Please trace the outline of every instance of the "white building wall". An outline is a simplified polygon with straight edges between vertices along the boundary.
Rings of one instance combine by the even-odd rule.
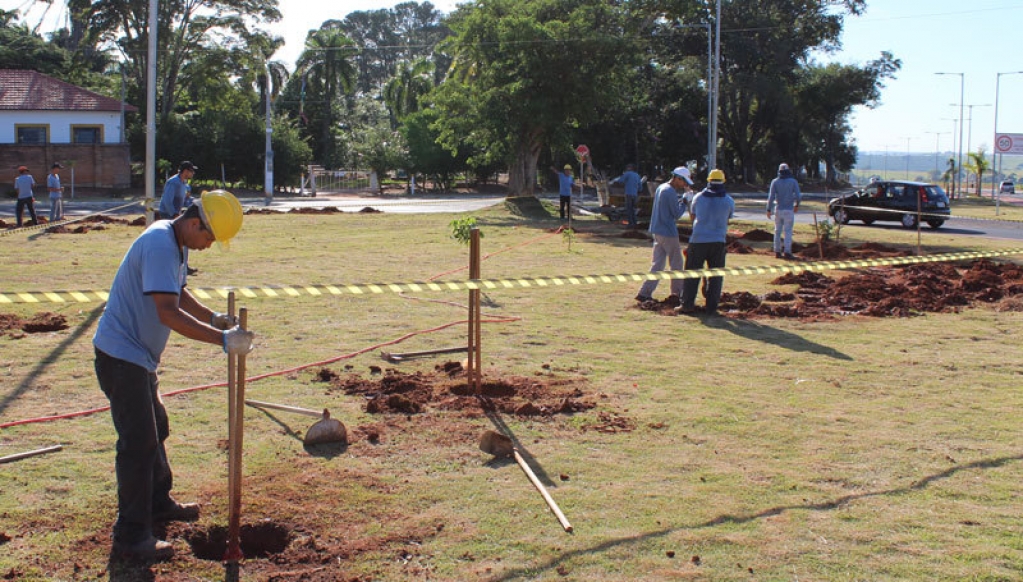
[[[110,144],[120,143],[122,118],[120,112],[67,112],[45,111],[16,111],[0,110],[0,143],[13,144],[16,140],[15,125],[49,125],[49,143],[62,144],[71,143],[71,127],[81,125],[92,126],[103,125],[103,143]]]

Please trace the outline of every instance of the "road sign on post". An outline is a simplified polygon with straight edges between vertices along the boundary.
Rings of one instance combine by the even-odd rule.
[[[994,154],[1023,155],[1023,134],[996,133],[995,138]]]

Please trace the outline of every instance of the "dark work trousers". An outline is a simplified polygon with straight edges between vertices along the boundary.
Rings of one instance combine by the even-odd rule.
[[[138,365],[112,357],[96,349],[95,369],[100,386],[110,401],[112,420],[118,435],[115,466],[118,492],[118,517],[113,529],[114,541],[131,544],[148,539],[152,534],[152,517],[154,509],[163,509],[171,503],[172,473],[167,459],[164,443],[169,433],[168,416],[159,395],[157,375]]]
[[[726,264],[726,243],[721,242],[713,243],[689,243],[685,265],[685,270],[695,270],[705,268],[723,268]],[[723,287],[723,277],[718,276],[708,278],[705,309],[709,313],[716,312]],[[684,307],[693,307],[700,284],[700,278],[684,279],[681,302]]]
[[[569,213],[570,215],[571,200],[571,196],[559,196],[560,205],[559,210],[560,217],[563,221]]]
[[[636,228],[637,224],[637,214],[636,216],[638,197],[636,196],[625,195],[625,206],[628,223],[629,228]]]
[[[27,206],[29,213],[34,224],[38,225],[39,224],[34,207],[34,198],[18,198],[16,204],[16,226],[20,228],[23,224],[23,219],[24,208]]]

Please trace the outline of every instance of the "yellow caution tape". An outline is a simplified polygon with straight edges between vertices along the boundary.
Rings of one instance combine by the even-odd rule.
[[[689,279],[722,276],[778,275],[787,273],[820,272],[830,270],[907,265],[981,259],[1023,254],[1023,248],[1005,250],[950,253],[918,257],[911,256],[838,261],[827,261],[680,271],[556,276],[444,281],[356,284],[312,285],[262,285],[243,287],[189,288],[192,294],[201,299],[226,299],[230,291],[247,298],[281,298],[311,296],[365,295],[391,293],[411,293],[433,291],[483,290],[544,288],[553,286],[634,283],[651,280]],[[108,300],[108,291],[85,290],[81,291],[46,291],[0,292],[0,305],[19,303],[80,303]]]

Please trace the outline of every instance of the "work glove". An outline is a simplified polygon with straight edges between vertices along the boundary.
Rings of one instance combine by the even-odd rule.
[[[223,350],[231,355],[247,355],[253,348],[254,332],[242,329],[238,326],[235,326],[223,332]]]
[[[213,312],[210,323],[212,327],[222,330],[227,330],[238,324],[238,320],[236,316],[218,312]]]

